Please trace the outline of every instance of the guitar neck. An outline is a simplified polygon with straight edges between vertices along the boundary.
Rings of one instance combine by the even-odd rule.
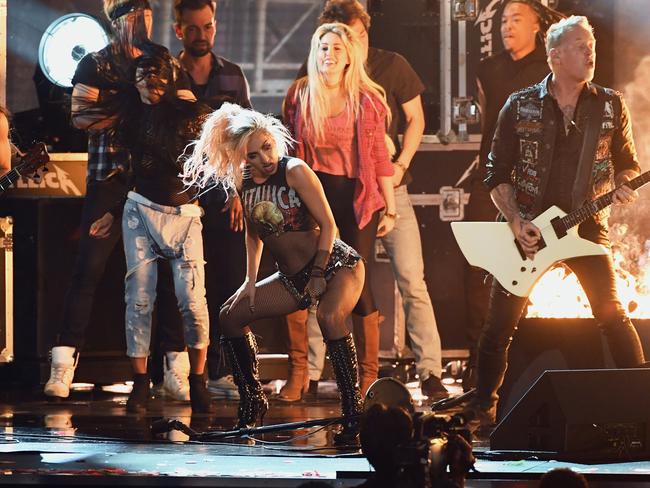
[[[0,193],[5,191],[19,179],[21,175],[20,171],[23,165],[19,165],[1,177],[0,178]]]
[[[565,231],[583,222],[598,212],[604,209],[612,204],[613,195],[615,191],[614,189],[583,206],[573,211],[561,219],[560,221],[563,226]],[[633,191],[650,182],[650,171],[647,171],[626,183]]]

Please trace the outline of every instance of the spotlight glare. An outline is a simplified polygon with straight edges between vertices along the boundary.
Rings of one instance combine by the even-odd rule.
[[[108,44],[108,36],[97,20],[88,15],[80,13],[71,13],[57,19],[47,28],[41,39],[39,49],[39,63],[43,72],[51,82],[63,87],[72,87],[72,79],[78,63],[86,53],[100,50]]]

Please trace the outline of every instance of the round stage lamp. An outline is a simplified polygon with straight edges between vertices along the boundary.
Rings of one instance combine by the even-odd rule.
[[[57,19],[47,28],[41,39],[39,49],[39,64],[43,72],[52,83],[62,87],[70,87],[78,63],[87,53],[100,50],[108,44],[109,40],[105,31],[99,22],[94,18],[86,14],[78,13],[71,13]]]

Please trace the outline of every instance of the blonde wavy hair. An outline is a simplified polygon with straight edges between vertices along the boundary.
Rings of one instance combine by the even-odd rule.
[[[267,115],[229,103],[225,103],[210,115],[205,122],[200,137],[191,143],[186,152],[192,151],[184,162],[181,177],[186,187],[195,186],[206,188],[220,182],[228,189],[241,187],[242,165],[246,160],[247,146],[251,136],[260,131],[270,135],[275,142],[279,156],[285,156],[294,142],[289,132],[280,121],[271,115]]]
[[[329,102],[325,95],[326,91],[325,77],[321,74],[318,68],[317,59],[322,37],[329,33],[337,35],[341,40],[348,57],[349,63],[344,72],[342,81],[347,99],[347,110],[353,113],[355,120],[359,115],[362,94],[371,94],[376,98],[385,110],[387,127],[390,123],[391,112],[386,100],[386,95],[384,89],[370,78],[366,72],[364,65],[365,61],[361,44],[357,36],[347,25],[340,23],[327,23],[322,25],[317,29],[312,37],[307,66],[308,76],[298,81],[297,94],[300,100],[301,114],[308,134],[315,136],[317,142],[324,138],[324,126],[327,122],[327,115],[329,111]],[[380,110],[375,106],[375,110]]]

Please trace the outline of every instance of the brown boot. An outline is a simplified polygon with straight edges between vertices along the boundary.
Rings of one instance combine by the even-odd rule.
[[[356,314],[352,314],[354,340],[357,352],[361,393],[364,397],[369,387],[378,378],[379,330],[379,313],[376,311],[363,317]]]
[[[288,356],[288,378],[286,383],[281,389],[278,395],[278,399],[287,402],[293,402],[301,400],[302,396],[307,390],[309,385],[308,366],[308,358],[307,354],[308,346],[307,324],[308,310],[300,310],[286,316],[287,332],[288,342],[287,346]]]

